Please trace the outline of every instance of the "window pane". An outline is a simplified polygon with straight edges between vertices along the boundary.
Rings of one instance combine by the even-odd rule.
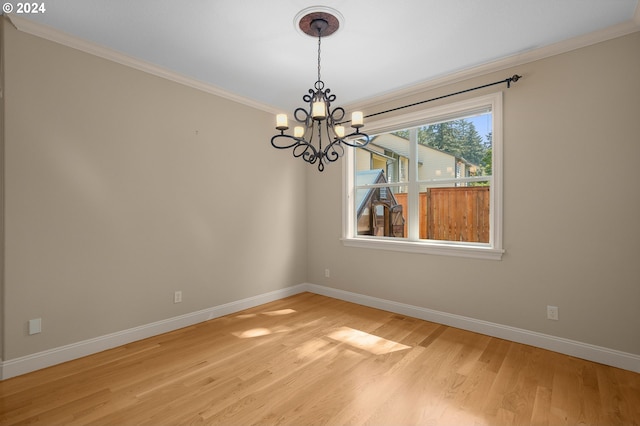
[[[490,187],[488,181],[462,183],[457,186],[431,186],[421,185],[419,193],[419,227],[420,239],[463,242],[490,243]]]
[[[401,137],[388,133],[373,137],[366,149],[358,149],[356,155],[356,171],[355,182],[357,187],[356,192],[355,206],[358,235],[367,235],[379,237],[407,238],[407,187],[397,185],[398,182],[408,182],[408,157],[409,141]],[[372,188],[362,188],[363,185],[378,185]],[[383,185],[386,183],[393,184],[388,186]]]
[[[407,225],[405,216],[406,208],[406,192],[400,192],[401,187],[395,186],[382,186],[384,187],[364,188],[360,188],[356,189],[355,206],[357,226],[357,235],[366,235],[380,237],[389,237],[402,238],[406,237],[406,227]],[[363,176],[372,175],[383,176],[381,170],[359,172],[361,182]]]
[[[364,149],[358,149],[356,152],[356,172],[374,170],[379,170],[383,172],[385,181],[390,183],[407,182],[409,178],[408,174],[409,166],[409,147],[410,141],[405,137],[394,132],[373,136],[368,146]]]
[[[344,228],[346,245],[423,253],[450,254],[468,257],[498,258],[502,255],[501,226],[502,221],[501,132],[502,94],[488,95],[383,119],[373,123],[373,129],[378,131],[367,146],[353,151],[348,151],[349,161],[345,164],[351,176],[347,182],[355,184],[346,188],[345,194],[356,196],[347,204],[349,221]],[[403,242],[384,241],[385,238],[404,238]],[[354,238],[359,236],[372,236],[376,238]]]
[[[419,151],[418,156],[419,180],[467,177],[473,175],[490,175],[492,134],[492,115],[490,111],[484,113],[426,125],[419,127],[417,133]],[[488,173],[484,172],[488,165]]]

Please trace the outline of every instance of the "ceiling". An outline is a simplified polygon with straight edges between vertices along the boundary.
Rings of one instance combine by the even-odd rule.
[[[640,30],[639,0],[321,0],[321,5],[338,10],[344,19],[336,34],[322,39],[322,79],[337,97],[337,105],[356,104],[418,85],[424,85],[452,75],[517,58],[577,40],[585,45],[614,35]],[[301,10],[320,4],[314,0],[46,0],[46,13],[10,16],[53,29],[140,60],[186,78],[264,105],[267,110],[291,111],[303,104],[302,97],[317,79],[317,40],[295,29],[294,19]]]

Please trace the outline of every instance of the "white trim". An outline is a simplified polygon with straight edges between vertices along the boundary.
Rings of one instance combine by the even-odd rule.
[[[432,242],[427,243],[402,240],[388,239],[383,240],[378,238],[364,237],[354,237],[350,238],[342,238],[341,240],[344,246],[349,247],[395,251],[422,254],[427,254],[458,257],[492,260],[500,260],[505,250],[482,245],[468,245],[452,243],[446,244],[440,244]]]
[[[56,348],[6,361],[0,361],[0,380],[6,379],[96,353],[142,339],[168,332],[300,293],[308,291],[317,294],[417,318],[533,346],[627,370],[640,373],[640,355],[633,354],[563,338],[476,319],[364,295],[309,283],[303,283],[298,285],[229,303],[123,331]]]
[[[374,118],[366,122],[366,131],[370,134],[377,134],[394,131],[400,128],[407,128],[415,126],[423,125],[426,119],[435,122],[443,121],[459,117],[461,113],[488,112],[488,106],[492,106],[491,111],[502,109],[502,89],[492,93],[471,97],[434,106],[426,106],[417,110],[386,118]]]
[[[263,304],[306,291],[306,285],[299,285],[251,297],[160,321],[59,347],[14,359],[0,362],[0,380],[6,379],[79,358],[150,337],[165,333]]]
[[[369,109],[383,103],[394,101],[419,92],[433,89],[549,57],[629,34],[640,30],[640,2],[632,19],[611,27],[533,50],[516,54],[499,60],[432,79],[378,96],[362,99],[345,105],[346,110]],[[279,113],[279,109],[227,91],[212,85],[177,73],[104,47],[10,13],[7,17],[18,30],[109,60],[212,94],[274,114]]]
[[[307,290],[314,293],[358,304],[458,328],[537,347],[595,362],[635,372],[640,373],[640,355],[633,354],[590,344],[527,330],[430,309],[350,292],[333,288],[312,284],[306,284]]]
[[[344,105],[345,110],[367,110],[375,112],[375,108],[381,104],[393,102],[420,92],[424,92],[503,70],[561,54],[640,31],[640,2],[639,2],[633,18],[622,23],[597,31],[532,50],[515,54],[511,56],[481,65],[427,80],[418,84],[395,90],[378,96],[366,98]]]
[[[502,130],[503,116],[503,92],[499,91],[491,94],[484,95],[419,110],[388,118],[373,120],[368,123],[368,134],[373,135],[422,125],[426,122],[437,122],[456,118],[464,114],[488,110],[492,111],[493,149],[493,174],[491,179],[490,204],[490,240],[488,244],[435,241],[418,239],[418,230],[410,225],[418,222],[415,202],[409,205],[408,213],[410,222],[408,232],[408,238],[400,239],[356,235],[355,210],[353,203],[355,195],[354,174],[356,153],[352,150],[346,150],[343,163],[343,228],[342,241],[344,246],[362,248],[386,250],[492,260],[501,260],[504,252],[502,244],[502,228],[503,224],[502,207],[503,188],[502,183],[503,170],[502,147],[504,143]],[[391,186],[406,185],[415,191],[419,183],[414,176],[408,183],[395,183]],[[412,159],[418,157],[414,151]]]
[[[68,47],[105,59],[181,84],[211,94],[273,114],[280,112],[278,108],[241,96],[205,82],[174,72],[162,67],[127,55],[112,49],[104,47],[41,24],[10,14],[8,16],[11,22],[18,30]]]

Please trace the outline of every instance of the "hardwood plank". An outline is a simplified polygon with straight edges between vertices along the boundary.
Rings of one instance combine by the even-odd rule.
[[[524,345],[304,292],[298,295],[15,378],[0,382],[0,425],[34,424],[47,425],[106,425],[121,424],[160,425],[193,424],[365,424],[478,425],[640,424],[640,375]]]

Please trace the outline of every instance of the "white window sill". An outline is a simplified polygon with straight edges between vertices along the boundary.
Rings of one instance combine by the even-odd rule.
[[[361,248],[385,250],[424,254],[428,254],[469,258],[493,260],[501,260],[504,250],[490,247],[486,245],[480,244],[434,243],[436,242],[416,242],[397,239],[393,239],[365,238],[359,237],[357,238],[343,238],[341,239],[344,246]]]

